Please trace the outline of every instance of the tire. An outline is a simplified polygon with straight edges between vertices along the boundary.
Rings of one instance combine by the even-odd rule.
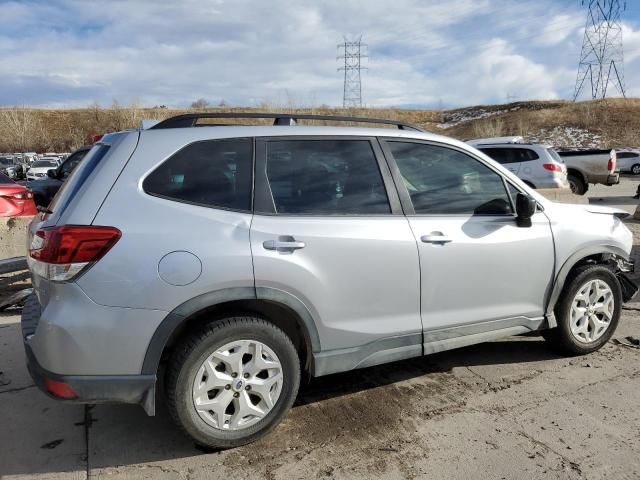
[[[169,363],[166,380],[167,405],[173,419],[198,445],[209,448],[232,448],[252,442],[271,431],[282,419],[291,407],[296,397],[300,381],[300,362],[298,354],[289,337],[275,325],[256,317],[229,317],[206,325],[183,340],[174,352]],[[256,353],[258,343],[263,354],[258,362]],[[209,386],[213,382],[218,388],[213,389]],[[279,370],[272,368],[274,364],[279,364]],[[197,403],[201,405],[200,412],[196,408]],[[260,410],[263,414],[253,415]],[[238,414],[248,411],[249,415]],[[267,401],[273,404],[270,408]]]
[[[640,175],[640,164],[635,164],[631,166],[630,172],[634,175]]]
[[[600,265],[587,265],[577,269],[569,275],[555,309],[555,314],[558,326],[542,332],[543,337],[560,353],[571,356],[587,354],[599,350],[613,335],[618,325],[622,306],[622,293],[620,285],[614,273],[607,267]],[[586,303],[603,304],[602,310],[610,310],[606,314],[596,309],[594,315],[607,321],[607,327],[598,324],[594,327],[593,317],[587,314],[591,310],[586,307]],[[597,298],[598,293],[589,294],[588,300],[578,300],[577,296],[584,292],[596,292],[593,288],[593,282],[597,282],[602,291],[606,291],[604,286],[609,289],[610,297],[607,293]],[[575,301],[578,309],[586,308],[586,315],[578,316],[579,320],[572,321],[572,309]],[[574,333],[581,328],[577,323],[581,323],[585,327],[581,333]],[[613,303],[609,304],[607,298]]]
[[[575,194],[579,195],[583,195],[588,191],[588,186],[582,177],[572,173],[569,173],[567,177],[571,190]]]

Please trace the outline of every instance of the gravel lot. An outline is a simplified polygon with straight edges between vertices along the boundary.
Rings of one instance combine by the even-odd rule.
[[[640,478],[640,413],[636,405],[640,394],[640,350],[609,343],[599,353],[571,359],[557,357],[547,349],[542,339],[536,336],[516,337],[389,365],[321,378],[304,387],[292,412],[272,434],[254,445],[222,452],[204,452],[194,447],[171,423],[162,405],[153,419],[136,406],[104,406],[86,407],[60,404],[37,392],[25,369],[17,315],[3,314],[0,320],[0,478],[155,478],[167,479],[314,478],[546,478]],[[591,188],[591,202],[634,210],[637,203],[629,198],[638,182],[626,179],[619,186]],[[640,335],[640,302],[625,305],[622,322],[614,338]],[[640,223],[630,225],[640,244]]]

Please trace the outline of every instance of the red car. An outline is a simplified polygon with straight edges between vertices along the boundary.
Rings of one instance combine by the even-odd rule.
[[[36,204],[34,203],[32,192],[25,187],[16,183],[4,174],[0,173],[0,217],[32,216],[37,214]]]

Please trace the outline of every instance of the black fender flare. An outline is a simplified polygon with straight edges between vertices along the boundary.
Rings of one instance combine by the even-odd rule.
[[[556,276],[554,284],[546,304],[546,316],[549,321],[549,327],[553,327],[557,326],[554,314],[554,310],[555,306],[564,286],[567,277],[569,273],[581,260],[594,255],[610,254],[618,256],[628,260],[630,255],[619,247],[612,245],[593,245],[579,250],[573,253],[564,263]]]
[[[157,373],[162,354],[170,338],[183,322],[193,315],[204,310],[230,301],[251,300],[265,300],[287,307],[295,313],[299,320],[299,325],[305,337],[305,340],[311,349],[311,353],[321,351],[320,340],[316,326],[315,320],[308,308],[302,301],[292,294],[282,290],[268,287],[233,287],[205,293],[185,301],[174,309],[164,318],[156,329],[150,341],[145,354],[141,373],[147,375],[153,375]]]

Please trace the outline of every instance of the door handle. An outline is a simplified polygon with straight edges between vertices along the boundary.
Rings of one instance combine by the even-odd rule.
[[[448,243],[452,242],[452,239],[444,235],[440,232],[433,232],[432,234],[421,236],[421,241],[425,243],[442,244]]]
[[[268,240],[263,242],[263,247],[267,250],[273,250],[281,252],[292,252],[296,250],[304,248],[306,246],[305,242],[296,241],[294,237],[290,236],[282,236],[275,240]]]

